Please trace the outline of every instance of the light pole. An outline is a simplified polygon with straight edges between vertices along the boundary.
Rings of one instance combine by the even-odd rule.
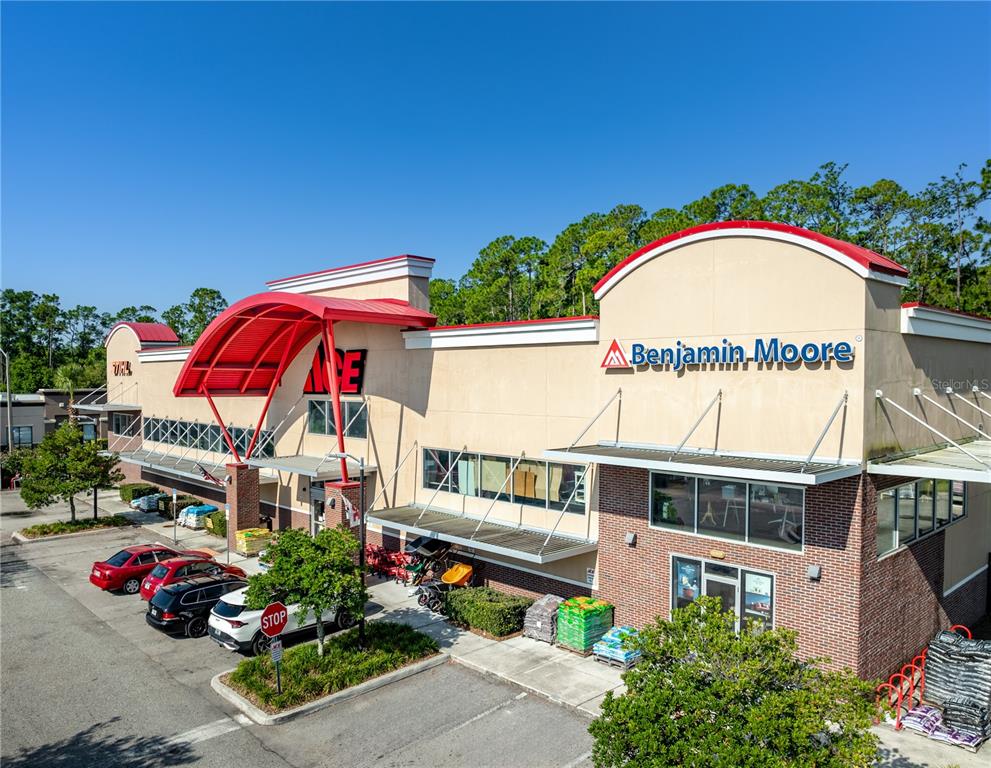
[[[327,453],[327,458],[342,459],[351,459],[359,464],[359,540],[360,544],[359,557],[359,571],[361,575],[362,583],[364,587],[366,534],[365,507],[365,465],[363,457],[357,457],[345,452]],[[365,647],[365,607],[363,603],[358,623],[359,631],[359,643],[361,647]]]
[[[12,394],[10,388],[10,359],[6,351],[0,348],[0,352],[3,356],[5,364],[5,380],[6,398],[7,420],[7,442],[8,452],[12,451],[14,447],[12,440]]]

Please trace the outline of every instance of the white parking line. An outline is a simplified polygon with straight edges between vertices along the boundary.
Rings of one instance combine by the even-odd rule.
[[[516,701],[520,700],[528,695],[525,691],[511,699],[496,705],[480,713],[466,721],[450,729],[447,733],[453,733],[483,718]]]
[[[167,740],[166,746],[187,745],[202,742],[241,728],[241,724],[230,718],[226,717],[221,719],[193,729]]]
[[[572,761],[563,766],[562,768],[574,768],[584,762],[591,757],[592,753],[593,752],[589,751],[581,755],[580,755]]]

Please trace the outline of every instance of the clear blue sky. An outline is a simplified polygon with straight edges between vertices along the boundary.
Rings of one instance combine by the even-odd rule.
[[[535,234],[547,239],[584,214],[626,201],[655,209],[680,205],[725,182],[749,183],[760,193],[788,178],[807,177],[824,160],[847,162],[853,184],[892,177],[913,190],[967,162],[974,172],[991,153],[991,7],[987,4],[805,4],[585,5],[75,4],[2,4],[3,287],[58,293],[65,304],[90,303],[108,311],[142,301],[163,309],[202,285],[220,288],[230,301],[261,289],[266,279],[405,252],[436,257],[438,276],[459,276],[483,244],[502,234]]]

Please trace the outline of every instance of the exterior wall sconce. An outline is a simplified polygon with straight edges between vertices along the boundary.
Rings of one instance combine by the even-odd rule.
[[[817,565],[810,565],[807,569],[807,576],[810,581],[817,581],[821,580],[821,566]]]
[[[633,532],[628,532],[625,536],[625,543],[629,546],[636,546],[637,534]]]

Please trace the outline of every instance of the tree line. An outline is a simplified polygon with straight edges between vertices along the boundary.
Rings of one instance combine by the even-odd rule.
[[[12,392],[33,392],[43,388],[57,387],[62,389],[95,387],[106,383],[106,359],[103,341],[108,331],[118,322],[163,322],[171,327],[184,344],[192,343],[211,320],[228,305],[218,289],[198,288],[192,292],[189,301],[172,306],[163,311],[160,318],[155,307],[149,305],[127,306],[115,313],[99,312],[96,307],[87,305],[63,307],[59,295],[7,289],[0,292],[0,345],[10,356],[10,383]]]
[[[592,294],[594,284],[614,265],[644,245],[675,232],[704,223],[732,220],[769,220],[797,226],[860,245],[891,258],[909,269],[909,282],[902,299],[991,316],[991,226],[985,205],[991,196],[991,163],[989,159],[975,178],[964,165],[913,193],[889,178],[863,186],[853,186],[843,178],[848,165],[829,162],[818,168],[808,180],[786,180],[761,197],[747,184],[727,184],[678,208],[663,208],[649,215],[641,206],[621,203],[606,213],[591,213],[566,227],[549,243],[533,235],[502,235],[485,246],[460,280],[434,279],[430,285],[431,307],[442,325],[594,314],[599,310]]]

